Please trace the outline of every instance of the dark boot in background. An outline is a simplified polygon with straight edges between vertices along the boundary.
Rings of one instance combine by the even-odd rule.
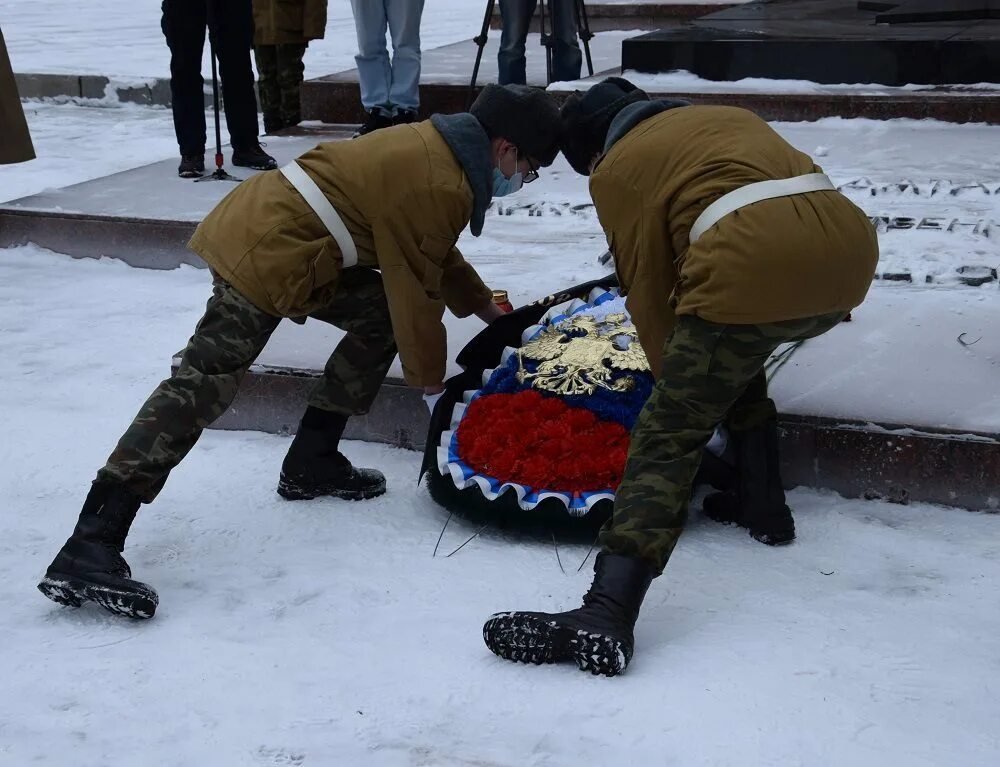
[[[353,138],[358,138],[374,131],[393,126],[393,117],[377,107],[375,107],[367,113],[367,119],[353,135]]]
[[[580,670],[588,670],[595,675],[614,676],[624,671],[633,655],[634,645],[633,631],[642,601],[655,574],[651,565],[637,558],[603,552],[597,555],[593,584],[583,598],[583,606],[574,610],[555,614],[532,612],[513,612],[494,614],[483,627],[484,641],[492,652],[506,659],[536,664],[575,660]]]
[[[254,144],[241,147],[233,147],[232,160],[232,164],[235,166],[245,167],[258,170],[272,170],[277,168],[277,164],[274,158],[265,152],[261,144],[255,142]]]
[[[200,154],[182,155],[178,168],[178,175],[182,178],[199,178],[205,175],[204,153]]]
[[[141,501],[123,486],[116,483],[95,482],[92,486],[72,535],[52,562],[38,588],[45,596],[62,605],[78,607],[86,601],[95,602],[111,612],[133,618],[144,619],[153,617],[158,603],[158,595],[150,586],[131,579],[130,567],[121,555],[130,527]]]
[[[732,439],[736,442],[738,481],[738,490],[709,495],[704,502],[704,510],[707,516],[723,524],[737,524],[747,529],[752,537],[768,545],[788,544],[795,539],[795,526],[791,511],[787,505],[780,475],[777,420],[772,418],[762,426],[747,430],[731,433]]]
[[[418,115],[416,110],[401,109],[395,113],[392,119],[393,125],[411,124],[418,121]]]
[[[339,444],[347,422],[347,416],[309,406],[306,411],[283,463],[277,492],[287,500],[301,500],[327,496],[350,500],[370,499],[384,494],[387,488],[384,474],[373,469],[357,469],[339,450]]]

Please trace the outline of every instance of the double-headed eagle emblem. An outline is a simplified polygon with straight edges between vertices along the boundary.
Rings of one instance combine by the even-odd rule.
[[[618,313],[608,315],[600,322],[589,315],[577,315],[555,327],[547,328],[518,350],[519,366],[517,377],[519,382],[529,381],[533,387],[565,396],[593,394],[599,387],[610,391],[625,392],[634,388],[635,382],[633,375],[624,375],[612,380],[615,373],[621,371],[645,372],[649,370],[649,363],[638,341],[634,326],[624,324],[627,315]],[[540,361],[535,372],[528,371],[524,366],[524,359]]]

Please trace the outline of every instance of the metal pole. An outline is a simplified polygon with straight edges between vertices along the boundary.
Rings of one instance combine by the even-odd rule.
[[[215,162],[217,170],[223,169],[223,156],[221,150],[221,128],[219,110],[219,90],[215,46],[211,29],[209,33],[209,38],[212,78],[213,102],[216,147]]]
[[[467,109],[475,98],[475,89],[484,48],[488,38],[489,28],[495,5],[495,0],[488,0],[480,35],[472,39],[477,44],[478,48],[469,88],[469,92],[467,100]]]
[[[221,127],[219,111],[219,90],[216,49],[215,45],[216,15],[216,0],[209,0],[207,7],[207,18],[211,64],[213,96],[213,105],[216,146],[215,161],[216,169],[212,174],[196,179],[195,182],[210,179],[238,182],[242,180],[232,176],[223,169],[223,155],[221,151]]]
[[[553,80],[553,66],[552,43],[551,36],[546,33],[546,14],[545,10],[546,0],[539,0],[540,12],[540,30],[541,44],[545,47],[546,53],[546,76],[547,84],[551,84]]]
[[[594,36],[589,27],[589,23],[584,0],[576,0],[577,12],[577,24],[579,37],[583,42],[588,70],[589,76],[593,76],[594,72],[589,42]]]

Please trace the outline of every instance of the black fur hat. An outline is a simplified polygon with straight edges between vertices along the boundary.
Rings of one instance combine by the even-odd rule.
[[[469,109],[470,113],[478,119],[491,137],[502,137],[513,143],[519,150],[545,166],[551,165],[559,150],[559,112],[553,100],[544,90],[524,85],[501,85],[487,84]]]
[[[590,175],[589,166],[592,160],[603,151],[609,127],[614,118],[623,108],[632,103],[649,100],[649,96],[627,80],[617,77],[610,77],[598,83],[582,94],[579,90],[568,97],[560,112],[561,129],[562,133],[561,150],[575,171],[583,175]]]

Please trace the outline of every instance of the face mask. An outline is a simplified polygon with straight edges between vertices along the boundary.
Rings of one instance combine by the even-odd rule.
[[[493,197],[503,197],[514,193],[520,190],[523,184],[523,176],[521,172],[515,172],[510,179],[505,178],[499,169],[494,168],[493,175]]]

